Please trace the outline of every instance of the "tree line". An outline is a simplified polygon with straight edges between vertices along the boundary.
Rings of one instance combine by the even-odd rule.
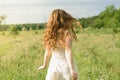
[[[116,9],[114,5],[110,5],[106,7],[104,11],[103,11],[98,15],[90,17],[84,18],[80,18],[78,19],[83,27],[84,28],[90,27],[93,28],[99,28],[97,29],[102,28],[119,28],[120,26],[120,8],[118,9]],[[25,31],[33,30],[37,30],[44,29],[46,24],[47,23],[37,23],[23,24],[14,24],[8,25],[4,23],[5,24],[1,24],[6,21],[4,20],[8,17],[4,15],[1,15],[0,18],[0,31],[6,31],[11,29],[11,28],[19,30],[17,31],[27,30]]]
[[[17,29],[19,31],[23,31],[36,30],[40,30],[44,28],[46,24],[47,23],[31,23],[27,24],[14,24],[6,25],[8,24],[0,25],[0,31],[6,31],[11,29],[12,28]]]
[[[98,15],[86,18],[79,18],[79,20],[84,28],[88,27],[97,28],[120,28],[120,8],[118,9],[116,9],[114,5],[110,5],[106,7],[104,11],[103,11]]]

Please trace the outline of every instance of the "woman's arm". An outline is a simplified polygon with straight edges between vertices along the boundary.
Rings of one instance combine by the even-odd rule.
[[[69,34],[68,34],[65,41],[65,52],[67,61],[70,68],[71,75],[73,80],[76,80],[77,78],[77,72],[75,70],[74,61],[73,60],[73,56],[71,51],[72,43],[72,36]]]
[[[46,66],[50,57],[50,52],[51,52],[47,47],[46,49],[44,57],[44,60],[43,65],[38,68],[38,71],[40,69],[44,69]]]

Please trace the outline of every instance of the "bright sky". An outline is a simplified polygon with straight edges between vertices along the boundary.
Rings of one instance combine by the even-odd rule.
[[[6,15],[7,17],[6,22],[7,24],[11,24],[16,23],[14,24],[21,23],[36,23],[47,22],[48,20],[49,14],[50,16],[51,11],[57,8],[63,9],[69,13],[76,18],[87,17],[95,15],[97,15],[102,11],[106,8],[105,7],[112,4],[115,5],[116,8],[120,8],[120,0],[0,0],[0,15]]]

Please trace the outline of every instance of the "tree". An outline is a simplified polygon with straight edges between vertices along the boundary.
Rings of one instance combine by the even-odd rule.
[[[98,29],[103,27],[104,26],[104,22],[102,20],[98,19],[94,21],[93,24],[90,25],[94,28],[98,28]]]
[[[115,6],[113,5],[109,5],[111,6],[107,6],[105,11],[108,13],[114,13],[115,9]]]
[[[5,15],[1,15],[0,18],[0,24],[1,26],[2,22],[4,22],[4,24],[7,16]]]
[[[1,25],[3,22],[4,24],[7,16],[5,15],[1,15],[0,18],[0,31],[6,30],[7,29],[6,25]]]

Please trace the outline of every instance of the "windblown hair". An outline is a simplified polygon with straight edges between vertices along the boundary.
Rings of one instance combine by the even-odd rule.
[[[48,22],[46,26],[46,29],[43,42],[44,45],[49,48],[56,48],[56,44],[63,45],[64,47],[65,43],[64,39],[65,35],[65,31],[66,31],[70,32],[73,36],[73,39],[76,40],[77,40],[76,34],[73,26],[73,23],[77,21],[75,18],[74,18],[69,14],[63,10],[61,9],[55,9],[51,14]]]

